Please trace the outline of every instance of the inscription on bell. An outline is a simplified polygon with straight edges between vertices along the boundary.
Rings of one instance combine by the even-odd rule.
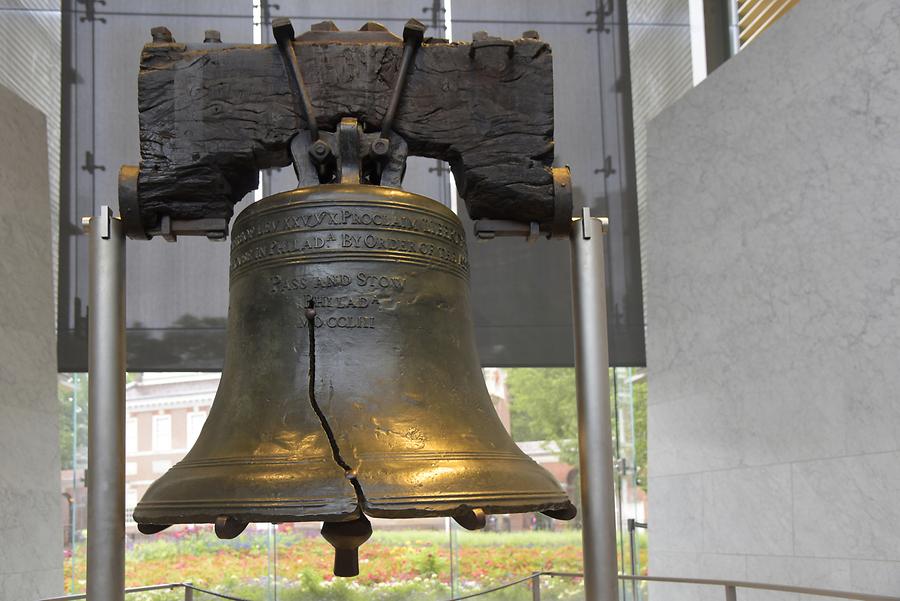
[[[358,272],[351,275],[338,273],[321,276],[316,275],[287,278],[283,278],[279,275],[270,275],[270,294],[283,294],[295,291],[314,289],[343,288],[353,285],[363,288],[374,289],[390,289],[402,292],[406,284],[406,277],[402,276],[378,274],[374,275],[363,272]]]
[[[385,201],[382,206],[375,207],[373,202],[337,201],[338,207],[313,204],[292,203],[270,209],[236,223],[232,236],[231,277],[239,277],[255,266],[275,267],[285,261],[296,263],[379,259],[425,266],[449,272],[464,278],[468,277],[468,260],[464,233],[457,219],[442,207],[433,209],[393,200]],[[299,284],[287,282],[288,290],[303,289]]]
[[[350,329],[371,329],[375,327],[375,316],[349,316],[345,315],[335,316],[321,316],[317,315],[315,318],[315,327],[320,328],[325,327],[329,328]],[[299,328],[308,328],[308,322],[307,317],[303,316],[299,319],[297,324]]]
[[[258,237],[267,235],[325,228],[344,228],[356,226],[374,226],[378,228],[405,230],[433,235],[460,244],[464,244],[464,236],[457,228],[440,220],[422,216],[415,217],[405,214],[383,213],[350,209],[345,209],[338,211],[321,210],[313,212],[291,213],[250,224],[243,230],[234,234],[231,247],[239,246]]]

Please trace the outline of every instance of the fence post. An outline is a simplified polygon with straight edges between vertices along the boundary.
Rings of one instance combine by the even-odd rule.
[[[193,601],[193,590],[191,587],[191,583],[183,583],[184,591],[184,601]]]
[[[540,579],[541,573],[539,572],[534,572],[532,576],[532,601],[541,601]]]
[[[736,587],[731,585],[725,585],[725,601],[736,601]]]

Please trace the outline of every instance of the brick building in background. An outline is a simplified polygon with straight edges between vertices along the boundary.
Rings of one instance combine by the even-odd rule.
[[[131,511],[151,483],[162,475],[185,455],[195,442],[212,405],[220,379],[220,373],[145,373],[126,387],[126,504],[129,530],[135,526],[130,518]]]

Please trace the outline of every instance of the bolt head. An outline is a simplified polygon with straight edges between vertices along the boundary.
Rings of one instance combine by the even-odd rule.
[[[424,37],[424,34],[427,28],[423,23],[415,19],[411,19],[404,25],[403,36],[404,43],[410,43],[421,44]]]
[[[277,43],[281,44],[288,41],[293,41],[295,34],[293,27],[289,18],[285,17],[278,17],[272,20],[272,29],[274,37]]]
[[[335,22],[330,20],[326,20],[318,23],[314,24],[310,27],[310,31],[325,32],[335,32],[340,31]]]
[[[367,21],[358,31],[389,31],[386,27],[380,23],[372,21]]]
[[[323,160],[331,154],[331,149],[329,145],[322,140],[318,140],[310,146],[309,153],[315,160]]]
[[[390,143],[388,139],[384,138],[378,138],[372,142],[371,146],[371,150],[372,154],[378,157],[382,157],[387,156],[390,150]]]
[[[165,27],[159,26],[151,28],[151,33],[152,39],[154,43],[174,43],[174,38],[170,30]]]

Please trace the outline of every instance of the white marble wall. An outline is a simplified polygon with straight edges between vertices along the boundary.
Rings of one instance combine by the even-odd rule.
[[[648,127],[649,200],[642,244],[648,266],[646,285],[649,371],[650,570],[653,574],[744,579],[900,595],[900,3],[895,0],[804,0],[770,30],[662,114]],[[722,599],[722,590],[700,591],[687,587],[661,586],[650,589],[656,600]],[[738,597],[783,599],[790,597],[740,593]]]
[[[56,356],[52,283],[51,231],[46,128],[43,114],[7,89],[0,86],[0,259],[0,600],[33,600],[62,593],[62,535],[56,388]]]

